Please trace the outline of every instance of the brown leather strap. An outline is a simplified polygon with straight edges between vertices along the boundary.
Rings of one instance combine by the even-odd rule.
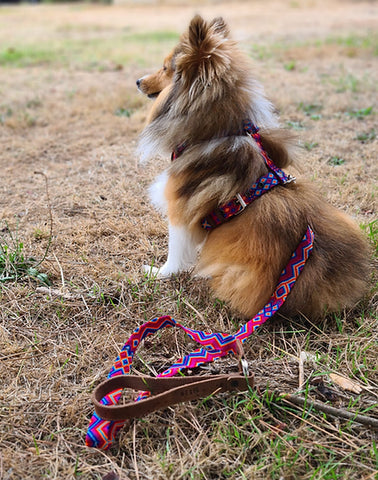
[[[238,374],[230,375],[199,376],[159,378],[146,376],[126,375],[114,376],[98,385],[92,393],[92,398],[97,415],[105,420],[116,421],[132,418],[140,418],[154,411],[182,402],[202,398],[218,392],[235,391],[243,391],[253,387],[254,383],[253,375],[246,376]],[[149,390],[152,395],[146,399],[136,402],[132,401],[121,405],[105,405],[100,402],[103,397],[112,392],[124,388],[129,388],[137,390]]]

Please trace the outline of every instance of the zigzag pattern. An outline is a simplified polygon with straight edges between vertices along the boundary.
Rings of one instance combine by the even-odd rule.
[[[259,133],[259,128],[253,124],[250,120],[244,120],[243,125],[243,131],[248,134],[251,135],[257,144],[264,159],[267,165],[275,174],[280,181],[284,183],[288,181],[288,176],[280,169],[279,169],[269,157],[264,148],[262,142],[261,137]]]
[[[236,215],[243,211],[245,207],[279,184],[284,184],[292,180],[286,173],[275,165],[268,155],[263,146],[258,127],[253,124],[250,120],[243,121],[243,129],[242,133],[249,135],[254,139],[267,166],[272,171],[261,177],[250,187],[248,191],[236,196],[226,203],[218,207],[200,221],[202,228],[208,231],[213,229],[232,218]]]
[[[235,335],[231,335],[223,333],[208,333],[188,328],[178,323],[172,318],[168,316],[159,317],[147,322],[135,330],[123,347],[108,376],[129,374],[135,351],[142,340],[164,328],[177,327],[183,330],[194,340],[206,348],[200,348],[185,356],[162,373],[157,376],[162,377],[170,377],[184,369],[196,367],[201,364],[211,362],[232,352],[236,352],[236,340],[245,341],[254,331],[274,314],[284,303],[298,276],[301,272],[312,250],[314,235],[312,229],[308,227],[306,233],[280,276],[278,284],[268,303],[260,311],[257,315],[240,328]],[[110,447],[117,433],[124,426],[124,421],[118,422],[107,421],[99,418],[95,412],[91,419],[86,437],[86,445],[104,450]],[[123,390],[116,390],[103,398],[101,402],[105,404],[117,404]],[[140,401],[149,396],[151,392],[141,392],[136,401]]]
[[[240,202],[239,197],[234,197],[231,201],[219,207],[204,218],[201,222],[201,226],[206,230],[210,230],[230,219],[242,211],[245,207]],[[280,183],[272,172],[259,178],[256,183],[253,184],[248,191],[240,195],[246,205],[248,205],[268,191],[276,186]]]

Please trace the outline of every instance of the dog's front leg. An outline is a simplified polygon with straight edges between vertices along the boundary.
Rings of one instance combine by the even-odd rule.
[[[168,257],[166,263],[161,268],[144,265],[144,271],[158,277],[166,277],[184,271],[188,270],[195,265],[197,257],[197,251],[198,245],[194,240],[186,227],[169,225]]]

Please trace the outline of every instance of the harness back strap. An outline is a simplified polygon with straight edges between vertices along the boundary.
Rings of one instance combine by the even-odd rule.
[[[160,382],[187,368],[194,368],[202,364],[207,363],[231,353],[240,355],[240,342],[244,342],[255,330],[279,310],[293,287],[305,264],[312,250],[314,235],[312,229],[308,226],[305,234],[279,278],[277,286],[268,303],[250,320],[233,335],[222,333],[208,333],[188,328],[180,324],[169,316],[159,317],[142,325],[135,330],[123,347],[108,376],[108,380],[99,386],[94,393],[94,399],[96,410],[91,419],[86,436],[86,446],[106,449],[110,447],[115,436],[129,418],[139,416],[139,412],[148,412],[189,399],[197,399],[204,391],[206,395],[219,391],[237,390],[247,388],[247,384],[242,381],[240,377],[222,376],[217,378],[211,377],[200,377],[203,381],[195,377],[182,377],[175,379],[174,385]],[[160,380],[143,377],[137,381],[129,375],[134,355],[141,341],[147,337],[166,327],[174,327],[182,329],[187,335],[203,347],[196,350],[185,356],[158,376]],[[138,396],[134,409],[128,403],[126,412],[114,409],[121,397],[123,386],[140,389],[147,389]],[[166,393],[152,404],[149,398],[152,392],[158,395]],[[192,382],[186,378],[193,378],[192,387],[198,389],[191,392],[187,382]],[[130,377],[130,380],[118,379],[113,381],[113,377],[124,376]],[[247,377],[246,382],[251,385],[252,377]],[[183,387],[189,388],[189,393],[184,393]]]

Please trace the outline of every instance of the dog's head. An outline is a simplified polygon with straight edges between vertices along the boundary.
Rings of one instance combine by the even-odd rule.
[[[191,20],[188,30],[182,36],[178,45],[167,59],[167,63],[163,69],[151,76],[144,77],[138,81],[138,88],[146,94],[159,94],[148,120],[152,121],[162,116],[177,120],[185,119],[186,125],[190,127],[191,117],[194,125],[201,131],[204,127],[203,121],[207,118],[206,122],[212,122],[211,132],[203,130],[204,134],[211,137],[214,130],[215,119],[220,131],[228,131],[230,123],[235,124],[235,117],[243,116],[243,112],[250,104],[250,97],[248,91],[248,78],[249,74],[244,55],[239,51],[235,43],[230,39],[228,27],[221,17],[208,22],[198,15]],[[165,78],[157,84],[153,83],[159,78]],[[198,131],[192,136],[203,136]],[[202,125],[198,122],[202,118]]]
[[[141,137],[140,145],[144,158],[148,158],[155,150],[167,152],[172,150],[178,143],[184,140],[191,144],[225,136],[232,136],[242,128],[244,118],[262,127],[271,126],[274,122],[272,105],[266,100],[260,87],[251,75],[250,58],[240,51],[236,44],[230,37],[228,27],[221,17],[208,22],[198,15],[191,20],[188,30],[181,36],[179,44],[167,58],[165,67],[154,75],[144,77],[137,82],[141,91],[156,98],[147,120],[147,125]],[[149,82],[162,76],[164,80],[157,83]]]
[[[186,82],[190,81],[189,77],[193,77],[193,73],[198,73],[197,67],[200,68],[202,77],[207,74],[202,68],[207,62],[202,61],[210,58],[209,53],[213,53],[217,50],[217,54],[221,56],[221,52],[217,48],[229,34],[228,28],[222,18],[217,18],[208,24],[199,16],[195,16],[190,24],[189,30],[182,35],[179,43],[164,60],[163,65],[157,72],[143,76],[136,81],[137,87],[140,92],[153,99],[157,98],[160,93],[174,81],[174,76],[176,69],[176,59],[180,59],[180,78],[183,71],[186,70],[184,63],[189,61],[191,64],[186,66],[193,71],[191,75],[188,71],[189,76],[186,76]],[[198,61],[191,62],[186,54],[198,56]],[[191,44],[194,48],[192,52],[188,51]],[[199,51],[195,51],[197,46]]]

